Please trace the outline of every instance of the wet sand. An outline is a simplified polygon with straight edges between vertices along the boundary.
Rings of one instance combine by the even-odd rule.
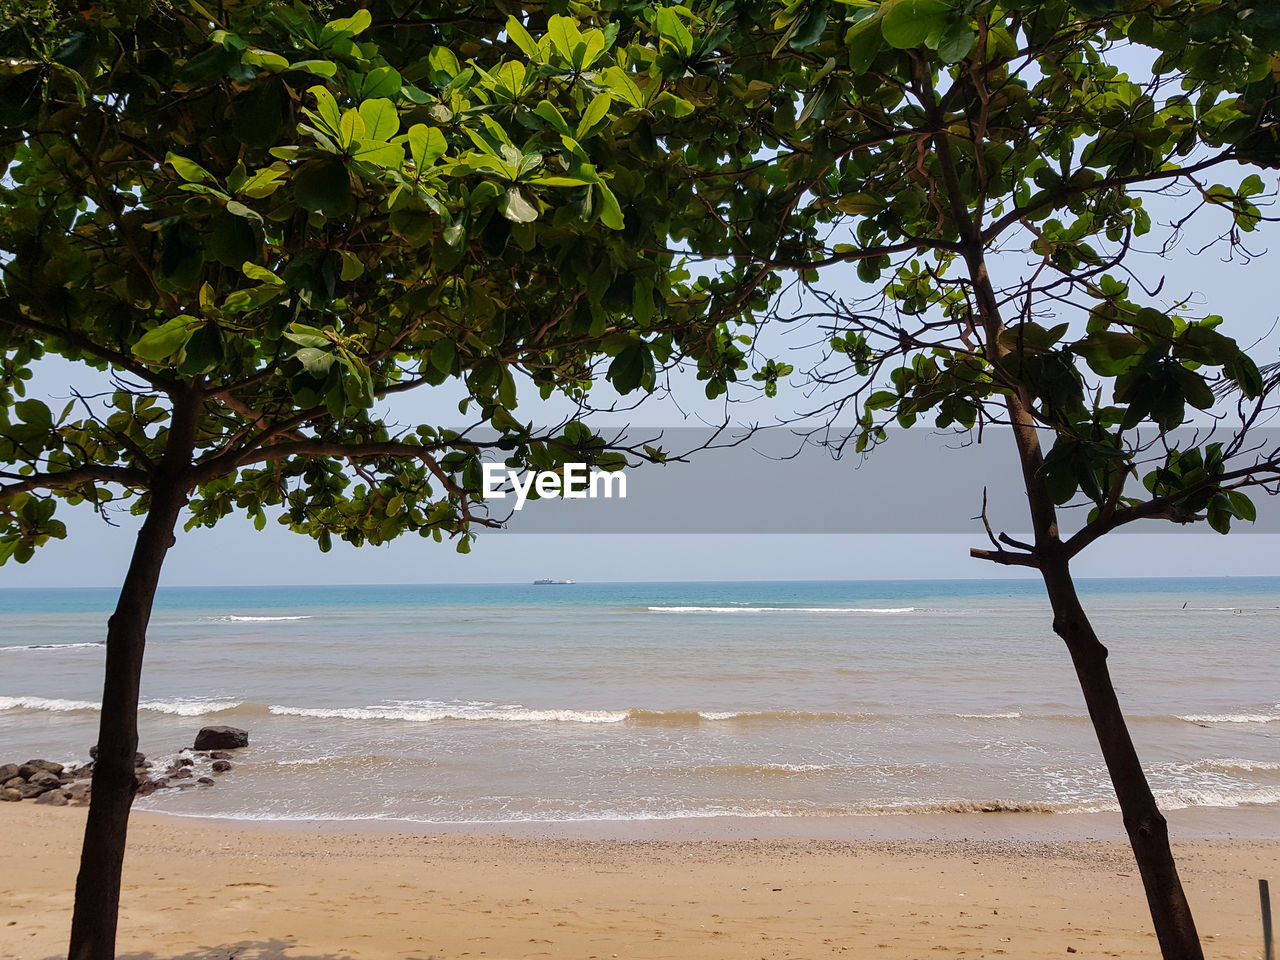
[[[477,833],[440,832],[424,825],[341,831],[330,824],[261,825],[136,814],[132,821],[119,935],[119,955],[140,960],[338,960],[342,958],[682,958],[969,957],[1159,957],[1137,874],[1114,814],[1071,820],[1020,814],[863,818],[860,824],[775,824],[756,820],[714,825],[680,822]],[[1280,883],[1280,848],[1274,811],[1239,811],[1198,822],[1195,814],[1174,817],[1176,852],[1209,957],[1257,958],[1262,948],[1257,886],[1260,876]],[[0,874],[0,957],[33,960],[63,956],[85,810],[21,804],[0,807],[5,867]]]

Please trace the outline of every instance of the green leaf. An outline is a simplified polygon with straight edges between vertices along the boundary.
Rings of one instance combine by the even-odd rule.
[[[399,72],[390,66],[380,66],[366,74],[360,75],[353,91],[353,96],[359,100],[366,100],[380,98],[391,98],[400,94],[404,82]]]
[[[965,58],[973,48],[977,38],[975,31],[966,23],[962,22],[951,25],[946,31],[938,48],[939,57],[943,63],[950,64],[957,63]]]
[[[508,36],[529,59],[535,63],[543,61],[541,51],[537,43],[517,18],[511,14],[506,22],[505,29]]]
[[[436,340],[431,344],[429,358],[431,365],[440,373],[446,375],[452,374],[456,355],[456,349],[453,341],[446,339]]]
[[[172,167],[182,179],[190,183],[197,183],[206,182],[215,183],[217,179],[200,165],[176,153],[168,152],[165,158],[165,162]]]
[[[1131,334],[1115,331],[1096,331],[1071,345],[1071,351],[1084,359],[1091,369],[1102,376],[1116,376],[1131,368],[1142,358],[1145,347],[1139,339]]]
[[[304,209],[331,217],[341,217],[354,213],[355,201],[351,186],[350,176],[344,163],[338,158],[308,161],[293,177],[296,200]]]
[[[373,99],[364,101],[359,107],[359,114],[364,123],[364,135],[372,140],[389,141],[399,132],[399,115],[391,101],[387,99]]]
[[[538,213],[537,207],[528,200],[520,188],[511,186],[503,195],[499,202],[499,211],[508,219],[519,223],[529,222],[537,219]]]
[[[673,9],[664,7],[657,10],[653,15],[652,22],[662,41],[671,47],[678,57],[687,61],[693,55],[693,36]]]
[[[246,261],[241,266],[241,270],[244,275],[250,279],[256,280],[260,282],[280,286],[284,286],[286,282],[267,269],[250,262]]]
[[[347,250],[339,251],[342,261],[342,266],[340,276],[341,280],[346,281],[352,281],[359,278],[365,271],[364,263],[353,253]]]
[[[615,230],[623,230],[624,222],[623,215],[616,196],[604,182],[598,182],[592,189],[598,191],[601,199],[600,220],[606,227]]]
[[[651,379],[653,375],[653,359],[647,344],[638,341],[626,347],[617,354],[607,371],[607,377],[619,393],[628,394],[642,385],[647,375]]]
[[[53,419],[50,410],[44,403],[34,399],[28,399],[18,402],[13,408],[23,422],[44,431],[52,429],[53,425]]]
[[[360,9],[353,15],[349,17],[330,21],[324,25],[324,32],[327,34],[350,37],[356,36],[368,29],[372,22],[372,17],[368,9]]]
[[[946,0],[891,0],[882,7],[884,13],[881,23],[882,34],[886,42],[896,49],[911,49],[923,45],[931,35],[945,30],[952,7]]]
[[[447,144],[443,134],[437,127],[428,127],[424,124],[414,124],[408,132],[408,141],[410,148],[410,153],[415,165],[420,173],[433,165],[447,151]]]
[[[828,20],[828,4],[824,2],[814,2],[811,6],[804,18],[792,34],[788,45],[795,50],[803,50],[817,43],[822,37],[826,29]]]
[[[190,339],[198,326],[203,323],[200,319],[186,316],[178,316],[147,332],[135,343],[132,349],[133,354],[141,359],[158,363],[166,361],[180,351]]]
[[[881,17],[878,11],[874,15],[866,17],[850,27],[845,36],[849,68],[855,74],[865,73],[883,45],[884,41],[880,23]]]
[[[613,98],[609,93],[600,93],[595,96],[582,114],[577,126],[576,138],[580,143],[595,130],[606,118]],[[693,108],[690,104],[690,113]]]
[[[554,49],[566,60],[572,62],[575,48],[582,43],[582,35],[578,26],[578,21],[572,18],[560,15],[554,15],[549,18],[547,34],[551,41]]]

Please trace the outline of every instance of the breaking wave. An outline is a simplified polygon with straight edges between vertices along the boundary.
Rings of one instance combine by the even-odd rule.
[[[647,611],[662,613],[746,613],[750,614],[765,613],[810,613],[833,614],[901,614],[915,612],[916,607],[888,607],[884,608],[864,607],[766,607],[744,606],[648,606]]]
[[[312,619],[312,615],[265,616],[226,615],[201,618],[206,622],[265,622],[294,621]]]
[[[166,700],[142,701],[138,709],[186,717],[195,717],[234,709],[240,705],[239,701],[193,698],[177,698]],[[0,710],[19,709],[39,710],[57,712],[96,711],[100,710],[100,702],[24,696],[20,697],[0,697]]]
[[[54,643],[0,646],[0,652],[63,650],[70,649],[99,648],[105,646],[105,641],[94,641],[90,642]]]

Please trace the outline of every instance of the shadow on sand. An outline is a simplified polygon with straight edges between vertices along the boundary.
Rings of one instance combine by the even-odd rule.
[[[117,960],[353,960],[349,955],[334,953],[327,954],[297,953],[290,952],[297,946],[296,941],[274,939],[266,941],[244,941],[212,947],[201,947],[179,955],[166,952],[123,953],[118,955]],[[438,960],[433,957],[408,957],[404,960]],[[65,957],[54,956],[44,960],[65,960]]]

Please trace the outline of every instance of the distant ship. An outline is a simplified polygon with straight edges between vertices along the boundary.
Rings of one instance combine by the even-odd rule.
[[[535,579],[533,582],[534,585],[554,585],[573,584],[575,581],[571,579],[560,579],[544,578],[542,579]]]

